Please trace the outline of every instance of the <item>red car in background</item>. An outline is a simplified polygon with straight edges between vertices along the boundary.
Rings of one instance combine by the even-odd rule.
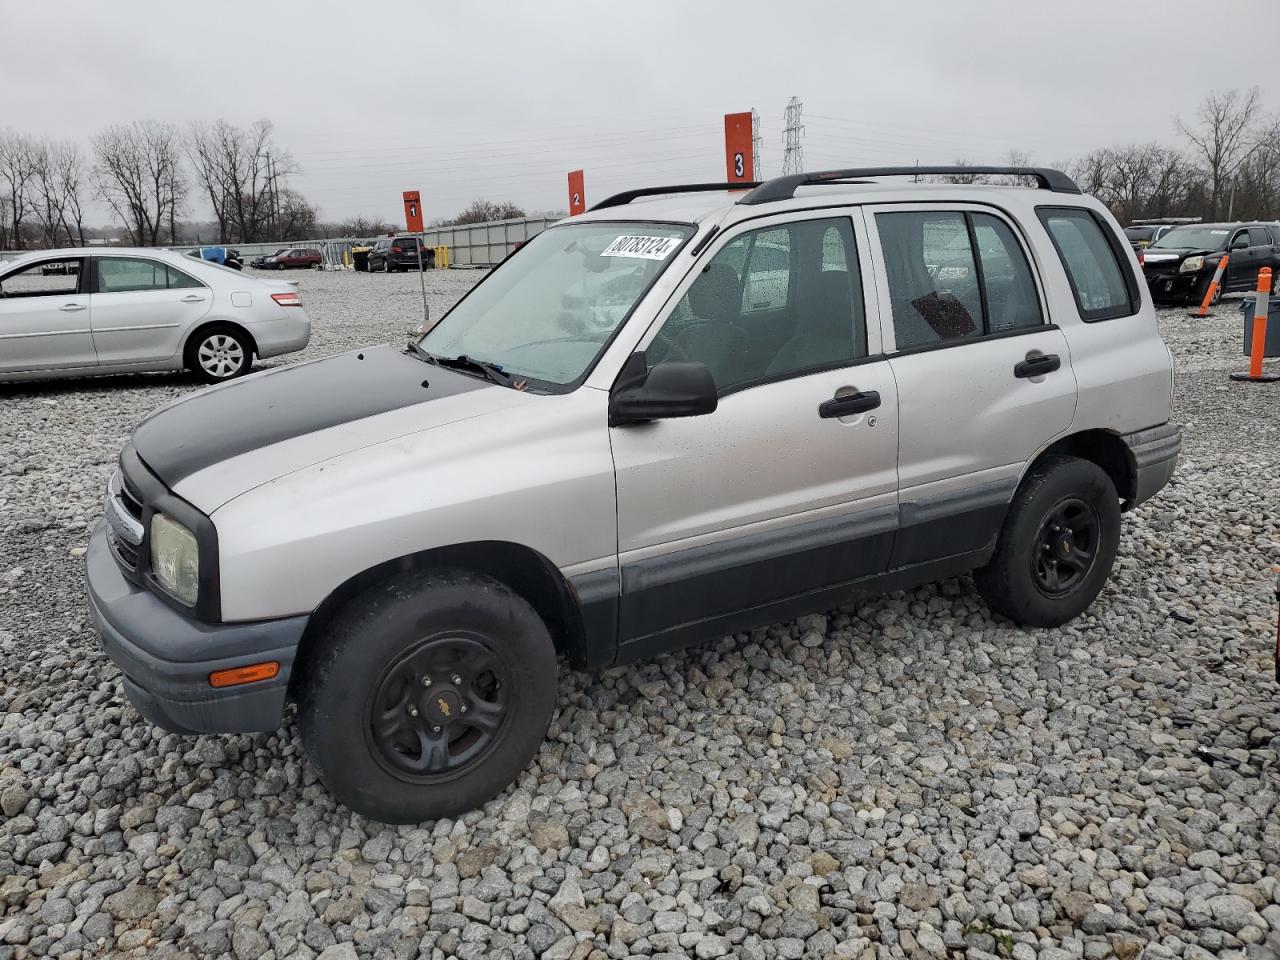
[[[319,250],[312,248],[283,248],[271,256],[258,258],[251,262],[251,266],[261,269],[313,268],[320,266],[323,262],[323,257]]]

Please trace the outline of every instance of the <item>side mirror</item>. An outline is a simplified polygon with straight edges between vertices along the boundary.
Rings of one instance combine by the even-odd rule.
[[[706,365],[700,362],[670,360],[661,362],[649,370],[642,352],[630,357],[611,396],[609,422],[613,426],[671,418],[699,416],[715,412],[718,402],[717,389],[712,374]]]

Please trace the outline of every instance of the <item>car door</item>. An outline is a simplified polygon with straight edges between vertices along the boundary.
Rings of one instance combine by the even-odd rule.
[[[874,304],[868,312],[864,227],[859,216],[826,210],[752,221],[720,237],[673,295],[669,308],[640,343],[649,367],[665,360],[696,360],[710,367],[718,389],[718,408],[709,415],[610,428],[616,474],[621,578],[620,657],[642,656],[759,619],[764,611],[884,571],[896,526],[896,394],[891,370],[880,355],[880,332]],[[760,358],[750,339],[768,335],[761,315],[743,311],[750,247],[761,240],[787,246],[785,283],[774,277],[769,296],[785,298],[770,321],[782,331],[772,356]]]
[[[1074,415],[1076,389],[1066,338],[1050,321],[1019,230],[1001,212],[978,204],[874,206],[867,211],[890,365],[899,392],[899,466],[900,528],[890,566],[899,567],[982,550],[993,541],[1026,462],[1069,427]]]
[[[1224,279],[1224,290],[1236,291],[1250,289],[1256,284],[1260,251],[1252,246],[1248,228],[1239,228],[1233,232],[1228,246],[1229,260],[1227,275]]]
[[[181,351],[183,334],[212,307],[212,291],[192,275],[171,265],[152,258],[120,255],[96,255],[90,258],[93,265],[92,327],[99,363],[109,365],[154,363],[175,357]]]
[[[97,362],[91,331],[90,299],[83,288],[84,272],[81,257],[50,257],[19,267],[0,277],[0,374],[95,366]]]
[[[1249,226],[1248,231],[1250,245],[1249,249],[1253,257],[1250,273],[1246,280],[1251,281],[1241,289],[1255,289],[1258,275],[1262,268],[1271,268],[1274,273],[1276,266],[1276,250],[1270,233],[1266,227],[1260,226]]]

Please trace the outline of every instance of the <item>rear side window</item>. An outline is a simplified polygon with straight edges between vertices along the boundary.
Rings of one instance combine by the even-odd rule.
[[[165,264],[152,260],[132,258],[97,257],[97,293],[113,293],[185,288],[201,286],[199,282],[187,275]]]
[[[1112,231],[1091,211],[1081,208],[1055,207],[1037,207],[1037,214],[1049,234],[1069,279],[1081,318],[1088,323],[1132,315],[1138,310],[1140,299],[1132,271],[1121,263],[1119,244]]]
[[[1250,246],[1265,246],[1270,245],[1272,241],[1266,229],[1262,227],[1250,227],[1248,231],[1250,239]]]
[[[889,284],[896,349],[907,350],[1038,326],[1043,323],[1038,294],[1023,248],[1007,225],[999,218],[983,213],[968,214],[957,211],[878,213],[876,218]]]

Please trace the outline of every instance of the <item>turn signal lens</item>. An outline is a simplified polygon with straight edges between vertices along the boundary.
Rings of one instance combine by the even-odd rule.
[[[212,687],[219,688],[241,685],[274,678],[279,674],[280,664],[275,661],[246,666],[215,671],[209,675],[209,682]]]

